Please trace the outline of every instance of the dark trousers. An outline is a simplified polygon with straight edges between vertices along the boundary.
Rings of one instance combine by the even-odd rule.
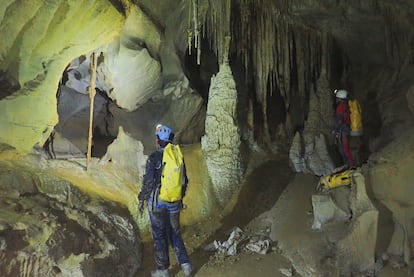
[[[157,269],[168,269],[170,265],[169,258],[169,243],[171,243],[173,249],[177,260],[179,264],[188,263],[189,261],[188,255],[181,235],[179,220],[180,215],[180,211],[175,209],[170,209],[167,205],[173,205],[176,203],[168,203],[165,207],[160,206],[150,212],[150,219],[154,244],[154,256],[157,267]],[[172,213],[171,210],[175,210]]]
[[[348,167],[352,167],[356,166],[356,164],[353,156],[350,149],[349,137],[350,136],[341,131],[340,136],[339,143],[338,148],[339,146],[339,151],[341,154],[342,158],[344,162]]]
[[[357,166],[360,166],[362,162],[362,160],[359,153],[361,148],[362,142],[362,140],[360,136],[352,136],[351,135],[349,145],[350,143],[350,150]]]

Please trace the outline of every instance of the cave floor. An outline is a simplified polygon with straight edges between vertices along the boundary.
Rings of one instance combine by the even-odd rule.
[[[267,162],[252,172],[251,176],[248,180],[247,189],[239,194],[239,200],[230,214],[224,217],[212,217],[195,225],[183,227],[183,237],[192,263],[195,268],[195,276],[221,276],[225,277],[240,276],[290,276],[302,276],[294,271],[292,265],[276,244],[281,243],[293,243],[305,251],[318,251],[315,247],[315,232],[310,229],[313,220],[311,202],[310,198],[314,191],[316,176],[301,174],[300,178],[291,172],[283,158]],[[283,237],[279,237],[277,242],[273,242],[269,250],[265,255],[239,249],[237,255],[225,257],[214,252],[205,252],[204,247],[215,240],[223,242],[227,239],[231,229],[237,227],[250,232],[266,232],[263,222],[271,221],[270,215],[267,211],[277,204],[278,200],[292,203],[286,208],[285,217],[297,217],[294,221],[281,218],[279,222],[293,222],[284,228],[295,232],[284,232]],[[153,260],[152,241],[144,242],[143,266],[136,276],[150,276],[150,272],[156,267]],[[376,276],[384,277],[393,276],[399,277],[406,276],[414,276],[404,268],[398,268],[395,264],[385,263],[384,267]],[[170,276],[184,276],[176,262],[173,253],[170,251],[170,260],[172,265],[170,269]],[[295,193],[286,194],[293,195],[292,199],[279,199],[283,191],[292,188],[296,189]],[[263,185],[273,181],[273,184],[263,189]],[[380,220],[378,228],[382,228]]]

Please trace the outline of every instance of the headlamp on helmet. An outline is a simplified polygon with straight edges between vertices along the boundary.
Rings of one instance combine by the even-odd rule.
[[[334,95],[335,93],[336,98],[343,99],[347,99],[348,97],[348,92],[345,90],[336,90],[338,89],[334,90]]]

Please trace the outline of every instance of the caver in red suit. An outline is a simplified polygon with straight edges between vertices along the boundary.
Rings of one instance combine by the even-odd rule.
[[[349,143],[350,139],[350,113],[348,105],[348,92],[344,90],[336,90],[335,92],[337,105],[335,115],[335,128],[334,130],[336,142],[338,146],[338,149],[342,157],[344,163],[348,168],[352,168],[356,166],[356,164],[350,149]]]

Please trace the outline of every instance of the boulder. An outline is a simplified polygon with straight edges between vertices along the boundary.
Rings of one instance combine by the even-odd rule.
[[[75,187],[69,182],[59,178],[44,174],[34,173],[24,167],[15,167],[11,168],[3,162],[0,171],[0,185],[2,193],[0,197],[0,253],[0,271],[5,276],[134,276],[141,264],[142,254],[142,247],[137,226],[126,207],[113,202],[91,197]],[[4,193],[10,191],[15,193]]]
[[[414,197],[412,187],[414,176],[414,172],[412,168],[414,161],[414,129],[411,128],[401,135],[396,140],[389,144],[380,151],[372,155],[369,160],[369,175],[370,185],[376,198],[392,213],[392,219],[394,222],[394,231],[387,252],[391,255],[397,257],[403,257],[404,262],[412,267],[414,266],[412,260],[414,253],[413,247],[414,243],[414,227],[412,223],[414,219]]]
[[[377,235],[378,211],[369,198],[366,191],[365,183],[365,179],[360,171],[355,171],[352,176],[351,186],[334,188],[325,194],[312,195],[312,203],[314,210],[314,222],[312,227],[316,229],[321,229],[326,235],[334,246],[335,257],[341,276],[349,276],[353,274],[366,273],[373,273],[375,270],[375,254]],[[346,202],[342,201],[347,198]]]

